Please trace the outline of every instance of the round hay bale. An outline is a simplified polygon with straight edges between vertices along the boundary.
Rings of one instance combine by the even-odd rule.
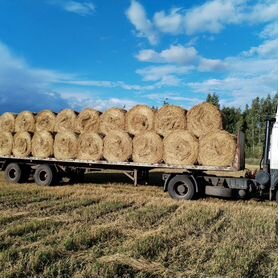
[[[45,158],[52,157],[53,155],[53,146],[54,142],[53,137],[50,132],[46,131],[38,131],[40,132],[35,132],[35,133],[32,139],[32,154],[34,157]]]
[[[164,145],[164,162],[168,164],[179,165],[192,165],[197,162],[198,154],[198,139],[187,130],[181,131],[183,130],[177,130],[179,131],[174,131],[167,136],[163,141]]]
[[[18,115],[15,120],[15,132],[21,132],[25,131],[30,132],[34,132],[35,130],[35,118],[32,112],[26,111],[24,111],[19,114]]]
[[[124,131],[125,129],[125,119],[126,111],[122,109],[114,108],[110,108],[112,109],[109,109],[100,116],[100,126],[99,130],[102,134],[106,135],[110,132],[114,130],[119,130]]]
[[[29,132],[23,131],[24,132],[19,132],[14,135],[13,149],[12,152],[14,156],[19,157],[28,157],[31,153],[32,146],[31,141],[31,136]]]
[[[192,132],[195,136],[199,137],[208,133],[214,130],[218,130],[223,128],[222,121],[222,117],[221,113],[217,107],[209,103],[205,102],[194,107],[190,110],[188,111],[187,116],[187,126],[188,130]]]
[[[13,146],[13,137],[11,132],[3,131],[1,131],[0,134],[0,155],[11,155]]]
[[[106,160],[110,162],[121,162],[128,161],[132,154],[132,140],[128,133],[121,131],[111,131],[104,139],[103,141],[104,145],[103,151],[103,155]]]
[[[67,131],[63,132],[60,132],[56,134],[54,141],[54,157],[57,159],[73,159],[77,157],[78,145],[78,139],[77,135],[73,132]]]
[[[16,116],[8,111],[0,116],[0,131],[13,132],[14,132],[15,126],[15,120]]]
[[[127,130],[130,134],[135,135],[145,131],[149,131],[153,130],[154,126],[154,111],[149,107],[145,105],[137,105],[127,112],[126,118],[126,122]]]
[[[45,111],[41,111],[36,117],[36,131],[46,131],[53,132],[55,127],[56,119],[56,114],[49,110],[43,110]]]
[[[78,143],[78,156],[77,154],[78,159],[88,160],[92,160],[96,161],[101,159],[103,154],[103,141],[101,137],[96,133],[94,132],[87,132],[89,133],[84,133],[79,136]]]
[[[75,111],[69,109],[65,109],[59,113],[58,114],[56,118],[55,129],[56,133],[57,132],[75,131],[75,126],[76,118],[77,116]]]
[[[186,129],[186,110],[178,106],[171,105],[167,105],[165,106],[164,106],[158,110],[155,116],[155,131],[165,137],[171,132],[177,130],[182,130]]]
[[[234,160],[236,151],[236,140],[235,136],[223,130],[215,131],[209,133],[204,136],[200,137],[199,142],[199,153],[198,160],[199,164],[203,165],[212,166],[231,166]]]
[[[133,149],[132,158],[134,162],[141,163],[158,163],[162,161],[163,153],[163,142],[161,138],[158,134],[153,131],[150,131],[136,135],[133,139]]]
[[[99,128],[99,124],[100,120],[99,118],[100,116],[100,112],[93,109],[91,109],[87,108],[78,115],[76,121],[76,131],[80,133],[89,132],[98,132]]]

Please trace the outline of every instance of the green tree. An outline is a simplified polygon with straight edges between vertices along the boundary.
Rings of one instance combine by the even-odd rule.
[[[220,107],[219,100],[219,96],[215,93],[209,93],[207,96],[206,101],[218,107],[218,108]]]

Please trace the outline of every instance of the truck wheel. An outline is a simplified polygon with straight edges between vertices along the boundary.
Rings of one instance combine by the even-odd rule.
[[[9,163],[5,170],[5,178],[8,183],[18,183],[22,182],[22,181],[24,177],[22,169],[19,164],[15,163]]]
[[[231,198],[232,196],[232,190],[231,188],[227,188],[218,186],[206,186],[205,189],[205,194],[208,195],[221,197],[226,198]]]
[[[42,186],[49,186],[53,184],[55,179],[56,172],[54,168],[48,165],[41,165],[35,170],[34,177],[35,183]]]
[[[195,196],[196,191],[193,183],[188,177],[180,175],[177,175],[170,180],[168,184],[168,192],[170,196],[174,199],[181,200],[192,200]]]

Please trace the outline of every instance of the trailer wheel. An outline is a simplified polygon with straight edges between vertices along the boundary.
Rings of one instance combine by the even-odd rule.
[[[188,177],[181,175],[176,175],[178,176],[174,176],[169,182],[167,187],[169,195],[174,199],[181,200],[191,200],[195,197],[196,193],[195,187],[193,183]]]
[[[35,170],[34,177],[35,183],[41,186],[49,186],[53,184],[55,179],[56,173],[55,168],[48,165],[41,165]]]
[[[5,170],[5,178],[8,183],[19,183],[23,181],[24,177],[24,175],[22,169],[19,164],[15,163],[9,163]]]
[[[221,197],[226,198],[231,198],[232,196],[232,190],[231,188],[227,188],[218,186],[206,186],[205,189],[205,194],[208,195]]]

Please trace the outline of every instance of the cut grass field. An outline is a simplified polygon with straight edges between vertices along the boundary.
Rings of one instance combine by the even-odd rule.
[[[33,184],[11,185],[6,184],[1,173],[0,183],[0,277],[141,277],[249,277],[277,277],[278,269],[276,230],[276,213],[277,205],[273,202],[253,200],[247,201],[230,201],[213,198],[180,202],[173,200],[158,186],[146,186],[132,187],[122,175],[110,174],[105,175],[100,173],[90,177],[91,181],[80,185],[42,188]]]

